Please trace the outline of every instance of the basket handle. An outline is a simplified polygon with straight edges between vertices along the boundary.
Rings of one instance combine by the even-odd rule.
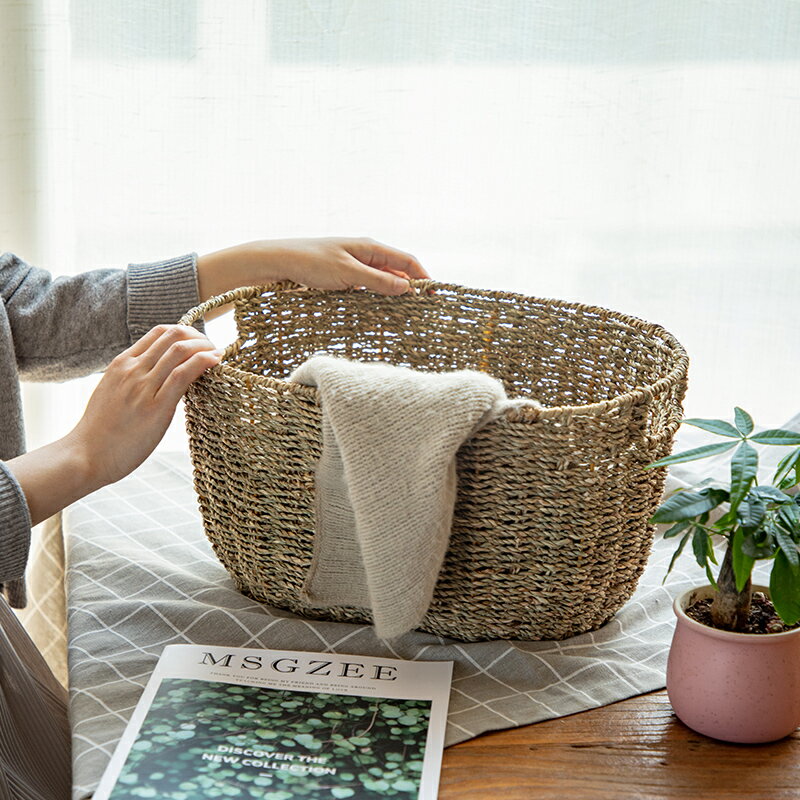
[[[300,288],[300,285],[289,281],[282,281],[260,286],[241,287],[219,295],[213,296],[204,302],[186,312],[177,324],[191,326],[205,316],[209,312],[215,309],[240,300],[248,300],[267,291],[279,291]]]

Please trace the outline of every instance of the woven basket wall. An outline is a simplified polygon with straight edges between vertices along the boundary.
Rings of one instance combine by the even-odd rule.
[[[186,394],[186,417],[198,496],[207,536],[240,590],[255,599],[311,617],[348,621],[370,621],[369,611],[346,607],[323,613],[301,603],[300,592],[311,560],[314,532],[314,470],[321,451],[321,412],[314,389],[286,381],[291,371],[318,350],[367,361],[381,360],[422,370],[478,369],[502,380],[509,397],[535,397],[544,407],[510,411],[478,432],[458,453],[458,493],[449,548],[423,630],[460,639],[559,639],[597,628],[609,619],[633,593],[649,553],[654,529],[647,523],[663,494],[664,470],[644,470],[645,465],[668,454],[682,415],[688,361],[682,346],[661,327],[603,309],[416,280],[417,293],[389,298],[358,290],[337,293],[286,285],[237,290],[192,309],[181,322],[191,324],[213,308],[233,301],[239,336],[226,350],[221,364],[207,372]]]

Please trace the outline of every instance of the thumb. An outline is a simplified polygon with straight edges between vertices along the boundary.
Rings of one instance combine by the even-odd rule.
[[[399,295],[410,291],[409,276],[404,272],[386,267],[370,267],[365,265],[351,255],[349,265],[352,271],[352,280],[349,281],[350,285],[361,286],[384,295]]]

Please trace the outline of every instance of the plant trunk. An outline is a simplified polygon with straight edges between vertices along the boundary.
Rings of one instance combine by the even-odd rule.
[[[750,612],[751,600],[751,581],[749,577],[742,591],[737,592],[732,560],[732,550],[729,542],[717,581],[718,591],[714,599],[710,610],[713,624],[717,628],[734,631],[743,630]]]

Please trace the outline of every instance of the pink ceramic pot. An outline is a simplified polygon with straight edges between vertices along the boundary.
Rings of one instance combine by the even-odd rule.
[[[700,624],[687,616],[683,610],[696,601],[711,596],[714,591],[710,585],[685,592],[675,600],[674,607],[677,621],[667,665],[667,688],[670,701],[677,716],[689,727],[708,736],[731,742],[753,743],[773,741],[788,735],[800,725],[800,629],[777,634],[743,634],[719,630]],[[759,585],[753,588],[768,594],[768,589]]]

